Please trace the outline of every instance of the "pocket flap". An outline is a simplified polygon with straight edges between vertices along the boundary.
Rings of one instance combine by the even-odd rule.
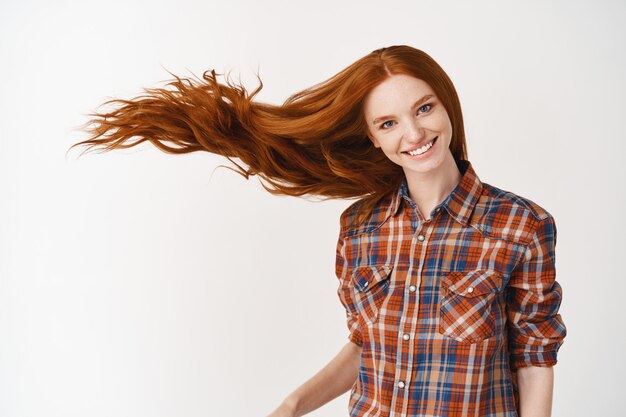
[[[359,266],[354,269],[352,277],[353,284],[358,291],[368,291],[377,284],[389,278],[392,269],[392,265],[383,264],[378,265],[373,265]]]
[[[472,270],[470,271],[453,271],[446,274],[441,280],[441,284],[449,290],[455,293],[468,297],[472,297],[491,292],[497,291],[501,285],[502,277],[500,273],[490,270]]]

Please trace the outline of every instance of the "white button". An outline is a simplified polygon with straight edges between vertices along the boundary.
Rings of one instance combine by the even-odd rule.
[[[369,282],[367,281],[363,284],[366,288],[368,286]]]
[[[399,381],[398,384],[398,385],[400,388],[404,388],[405,384],[403,381]]]
[[[472,293],[474,290],[474,288],[470,286],[471,287],[468,287],[467,291],[468,293]]]
[[[409,340],[410,339],[410,335],[405,333],[403,336],[404,341],[405,340]]]
[[[417,236],[417,238],[418,240],[423,241],[425,239],[424,235],[420,234]]]
[[[416,290],[416,286],[414,285],[410,285],[409,289],[411,292],[415,292]]]

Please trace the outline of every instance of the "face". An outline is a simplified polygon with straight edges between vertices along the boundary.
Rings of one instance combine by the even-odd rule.
[[[374,145],[382,150],[390,160],[403,167],[407,175],[431,174],[454,160],[449,148],[452,134],[452,126],[446,110],[427,83],[411,76],[401,74],[391,76],[369,93],[364,102],[364,113],[368,128],[368,136]]]

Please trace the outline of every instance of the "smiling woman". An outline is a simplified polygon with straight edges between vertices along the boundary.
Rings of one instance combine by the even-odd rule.
[[[133,100],[111,100],[121,105],[109,112],[99,113],[83,128],[93,136],[76,144],[107,151],[149,141],[163,151],[174,154],[202,151],[223,155],[236,165],[242,176],[259,175],[274,188],[264,187],[272,193],[358,199],[340,214],[336,254],[337,295],[345,309],[349,343],[321,370],[289,395],[270,416],[303,416],[350,389],[349,410],[351,416],[391,415],[398,416],[457,416],[480,415],[517,417],[531,408],[542,415],[551,413],[552,370],[567,330],[558,312],[563,290],[555,279],[556,224],[552,215],[535,202],[481,181],[467,157],[462,115],[456,89],[442,68],[425,52],[405,45],[376,49],[322,83],[292,95],[280,106],[253,101],[262,84],[250,95],[241,85],[219,83],[213,70],[197,82],[176,77],[173,90],[153,89]],[[247,167],[243,168],[230,158],[240,159]]]
[[[365,101],[364,112],[366,119],[372,119],[368,135],[375,147],[380,148],[390,160],[403,167],[409,183],[414,181],[414,176],[436,169],[449,172],[454,164],[454,158],[448,150],[452,140],[452,126],[446,110],[440,102],[430,86],[426,82],[406,74],[398,74],[389,77],[370,92]],[[392,110],[392,116],[374,117],[381,112]],[[415,102],[415,97],[422,97]]]

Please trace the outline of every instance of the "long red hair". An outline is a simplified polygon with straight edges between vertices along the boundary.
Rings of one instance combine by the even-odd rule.
[[[218,82],[215,70],[205,71],[200,80],[176,77],[165,85],[175,89],[160,88],[144,89],[146,93],[131,100],[113,99],[102,104],[119,104],[109,112],[90,113],[91,119],[79,128],[90,134],[89,138],[73,145],[69,149],[80,145],[105,151],[131,147],[148,140],[164,152],[177,154],[204,151],[224,156],[237,167],[234,171],[246,177],[257,175],[271,185],[260,184],[271,193],[298,196],[306,194],[327,198],[359,198],[357,223],[364,221],[375,205],[398,187],[404,175],[402,168],[389,160],[379,148],[375,148],[367,136],[363,110],[364,99],[371,90],[391,75],[402,74],[413,76],[429,84],[449,115],[453,132],[450,149],[455,159],[467,159],[462,113],[456,90],[444,70],[424,51],[405,45],[378,48],[326,80],[292,95],[281,105],[272,105],[252,100],[264,86],[257,74],[259,86],[251,93],[225,76],[225,83]],[[236,158],[247,167],[242,166],[231,158]]]

